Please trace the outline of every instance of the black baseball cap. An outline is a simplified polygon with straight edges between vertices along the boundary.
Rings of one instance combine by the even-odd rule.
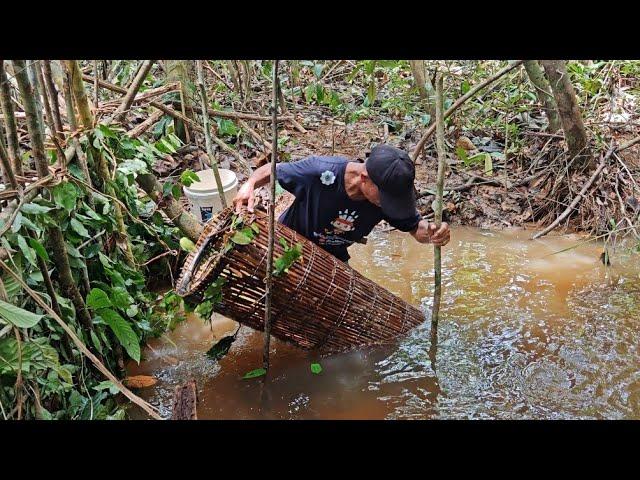
[[[382,212],[390,219],[406,219],[416,215],[416,201],[414,188],[415,170],[414,164],[406,152],[388,145],[378,145],[372,149],[370,154],[365,163],[366,170],[370,178],[379,189]]]

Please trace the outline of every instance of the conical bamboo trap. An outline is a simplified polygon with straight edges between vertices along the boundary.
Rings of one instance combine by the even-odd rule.
[[[288,272],[273,278],[272,313],[272,335],[281,340],[291,342],[304,349],[318,349],[322,351],[337,352],[360,346],[386,343],[423,322],[426,318],[421,311],[360,274],[349,266],[288,227],[276,222],[274,259],[279,258],[285,251],[279,240],[283,237],[289,245],[302,244],[302,257],[289,267]],[[221,277],[225,280],[221,290],[221,301],[215,305],[215,311],[257,330],[264,330],[264,308],[268,234],[268,216],[260,211],[250,214],[244,210],[239,216],[245,225],[257,225],[259,232],[248,245],[235,245],[224,254],[224,249],[234,232],[232,226],[234,214],[230,207],[215,216],[207,223],[194,251],[188,255],[177,283],[176,293],[193,301],[201,301],[208,286]]]

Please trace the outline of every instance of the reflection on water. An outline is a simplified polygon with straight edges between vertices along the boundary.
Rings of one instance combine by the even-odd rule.
[[[159,379],[158,385],[138,392],[168,416],[174,386],[194,376],[199,388],[198,418],[361,419],[494,418],[506,419],[569,418],[640,418],[640,312],[640,278],[637,257],[617,253],[612,255],[613,266],[606,269],[598,259],[600,248],[592,243],[555,255],[551,253],[579,243],[578,236],[546,237],[537,241],[527,240],[532,233],[518,230],[491,232],[463,228],[454,230],[451,244],[443,250],[443,296],[438,333],[426,322],[393,345],[360,350],[321,358],[276,340],[272,341],[270,378],[263,388],[260,379],[241,380],[243,373],[261,366],[262,334],[243,326],[228,355],[218,363],[204,354],[217,339],[235,331],[236,323],[220,317],[212,327],[195,317],[182,324],[166,338],[152,342],[141,366],[131,365],[130,374],[152,374]],[[433,248],[398,232],[378,232],[369,237],[369,244],[353,246],[351,266],[405,299],[428,310],[432,302]],[[324,369],[318,376],[311,373],[309,364],[319,361]]]

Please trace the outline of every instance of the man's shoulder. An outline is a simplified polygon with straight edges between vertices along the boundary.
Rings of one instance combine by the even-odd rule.
[[[304,160],[318,164],[335,165],[340,166],[345,164],[349,162],[349,158],[338,156],[331,156],[311,155],[300,160]]]

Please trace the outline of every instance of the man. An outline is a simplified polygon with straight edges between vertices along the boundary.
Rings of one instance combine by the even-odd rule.
[[[444,246],[450,241],[450,231],[447,223],[442,223],[440,228],[423,220],[417,210],[414,191],[415,168],[409,156],[403,151],[387,145],[380,145],[373,148],[365,163],[351,162],[342,157],[311,156],[295,162],[281,163],[276,166],[277,179],[281,186],[295,196],[293,204],[282,214],[279,221],[312,241],[341,260],[348,262],[350,257],[347,248],[367,235],[383,219],[400,231],[409,232],[418,242]],[[237,212],[245,205],[251,213],[255,204],[254,189],[269,183],[271,164],[266,164],[255,171],[239,191],[233,201]]]

